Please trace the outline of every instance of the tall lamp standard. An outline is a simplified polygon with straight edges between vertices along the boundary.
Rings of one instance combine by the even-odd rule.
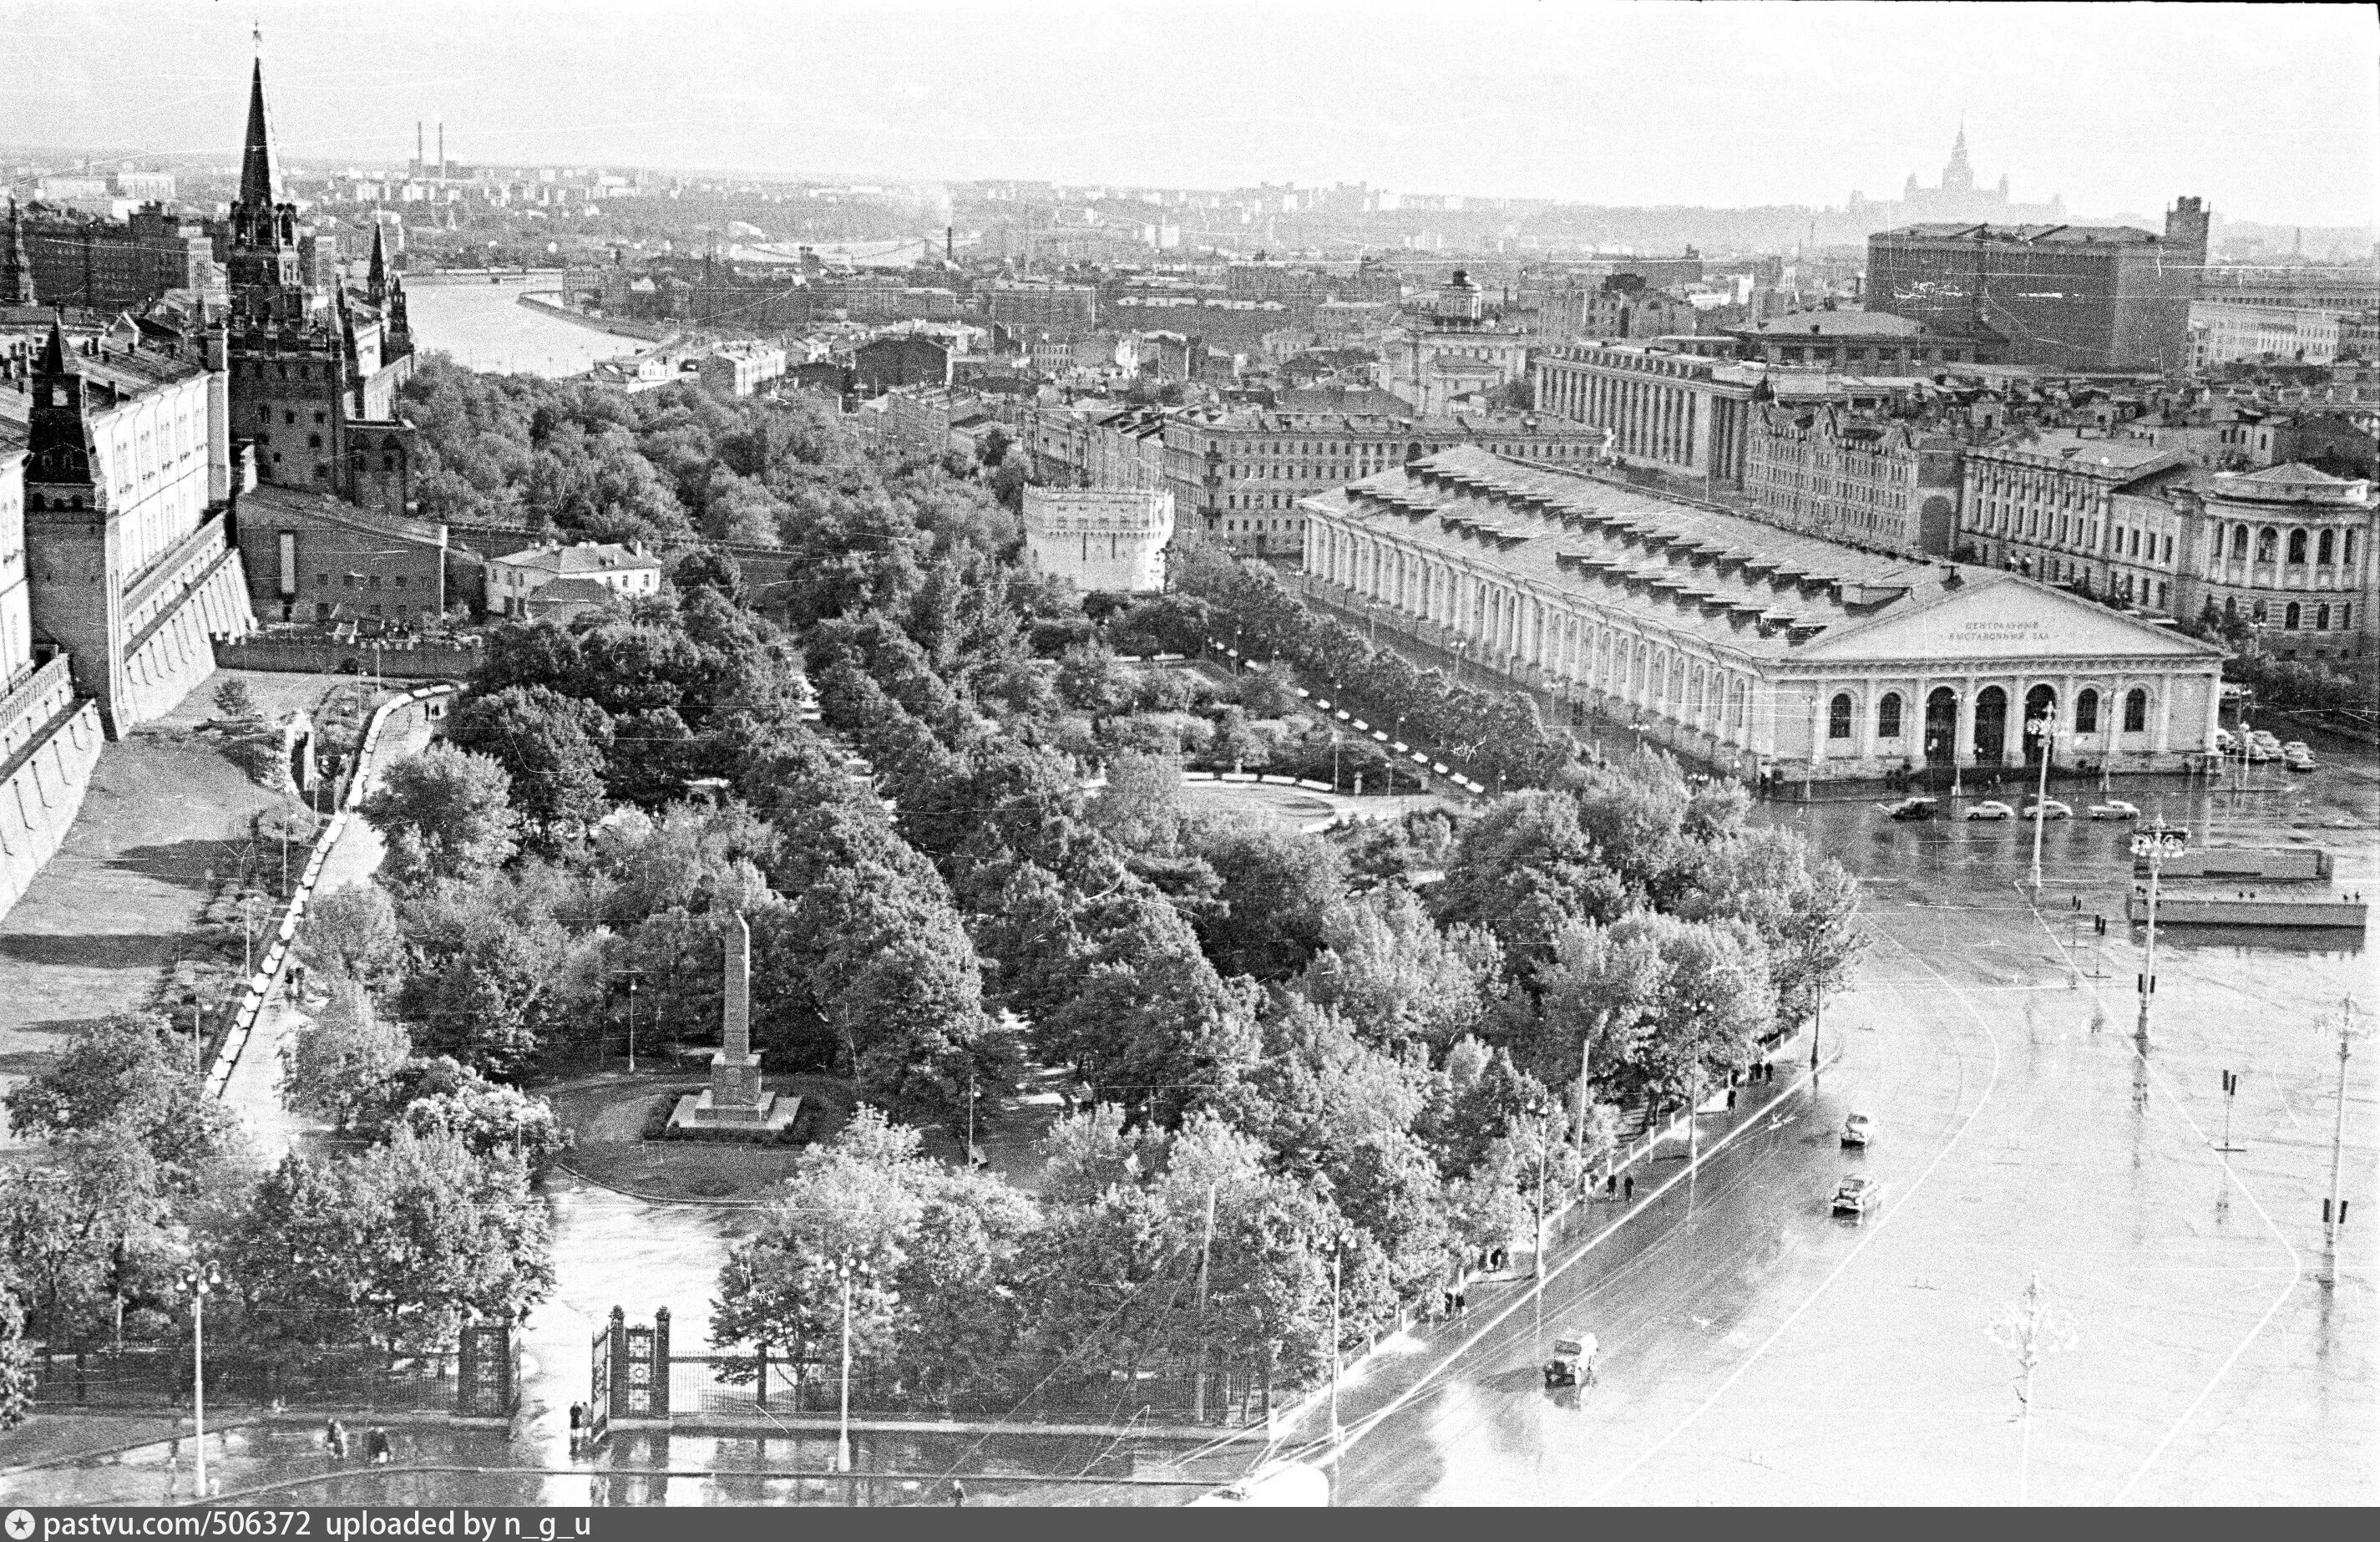
[[[203,1317],[205,1299],[224,1283],[218,1269],[212,1264],[192,1264],[178,1279],[179,1288],[193,1300],[194,1407],[195,1475],[199,1498],[203,1500],[208,1494],[204,1416]]]
[[[2046,779],[2058,733],[2054,704],[2044,715],[2027,724],[2027,732],[2038,737],[2041,746],[2040,772],[2034,807],[2034,824],[2030,880],[2034,895],[2034,903],[2038,907],[2043,885],[2042,856],[2046,804]]]
[[[839,1431],[835,1470],[848,1474],[853,1470],[852,1450],[849,1432],[851,1363],[852,1284],[855,1275],[866,1275],[868,1268],[846,1253],[836,1267],[842,1295],[842,1351]]]
[[[620,971],[617,977],[625,980],[628,990],[627,1030],[627,1070],[631,1075],[636,1071],[635,1041],[635,1010],[636,993],[641,982],[644,971],[638,969]]]
[[[2139,1002],[2136,1033],[2142,1047],[2145,1048],[2150,1031],[2152,997],[2154,993],[2157,909],[2162,860],[2185,847],[2187,839],[2181,832],[2161,829],[2135,833],[2131,844],[2133,856],[2146,860],[2149,867],[2146,915],[2146,936],[2143,966],[2138,981]]]

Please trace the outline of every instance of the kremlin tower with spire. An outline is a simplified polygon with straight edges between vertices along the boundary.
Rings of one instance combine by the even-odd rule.
[[[317,261],[315,232],[300,222],[296,205],[282,200],[260,58],[252,72],[238,198],[231,207],[228,260],[231,434],[252,443],[257,480],[267,486],[320,492],[390,515],[404,515],[415,453],[414,433],[394,417],[395,398],[414,363],[401,281],[389,273],[381,233],[376,226],[367,290],[360,297],[315,276],[334,267]]]

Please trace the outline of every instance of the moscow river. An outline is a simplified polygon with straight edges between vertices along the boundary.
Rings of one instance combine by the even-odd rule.
[[[552,288],[557,281],[552,274],[492,284],[484,278],[457,282],[411,282],[405,288],[417,346],[423,352],[443,351],[467,368],[488,372],[520,372],[557,378],[584,373],[595,361],[634,353],[646,344],[554,317],[520,302],[521,296],[533,288]]]

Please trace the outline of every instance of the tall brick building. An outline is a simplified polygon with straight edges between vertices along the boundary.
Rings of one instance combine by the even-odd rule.
[[[2008,363],[2055,370],[2181,371],[2190,366],[2189,307],[2205,263],[2210,215],[2198,198],[2184,197],[2168,212],[2163,235],[2126,226],[2057,225],[1920,224],[1874,234],[1868,240],[1867,308],[1910,319],[1943,334],[2004,336]]]

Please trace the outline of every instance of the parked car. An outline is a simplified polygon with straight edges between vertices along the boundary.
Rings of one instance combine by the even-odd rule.
[[[1969,820],[2006,820],[2015,818],[2015,809],[2007,803],[1997,800],[1984,800],[1971,807],[1964,818]]]
[[[1913,796],[1888,804],[1877,804],[1877,807],[1895,821],[1918,821],[1933,820],[1938,816],[1939,800],[1932,797]]]
[[[2311,752],[2302,748],[2286,749],[2283,754],[2283,761],[2286,769],[2293,772],[2311,772],[2317,769],[2316,763]]]
[[[2294,751],[2312,754],[2310,746],[2304,741],[2293,740],[2285,742],[2280,747],[2285,756]]]
[[[2275,746],[2269,746],[2260,741],[2251,741],[2246,747],[2245,755],[2250,764],[2262,764],[2276,761],[2282,758],[2280,750]]]
[[[2071,806],[2062,801],[2054,799],[2038,799],[2028,802],[2022,812],[2022,817],[2028,820],[2034,819],[2037,810],[2046,820],[2065,820],[2072,818],[2073,810]]]
[[[2226,757],[2237,754],[2239,747],[2238,738],[2228,730],[2218,727],[2214,731],[2213,747],[2216,753]]]
[[[1842,1179],[1834,1194],[1831,1203],[1832,1214],[1849,1213],[1864,1219],[1880,1205],[1882,1185],[1879,1181],[1863,1174],[1851,1174]]]
[[[1870,1144],[1875,1129],[1872,1116],[1863,1112],[1852,1112],[1847,1116],[1840,1133],[1840,1144],[1845,1147],[1865,1147]]]
[[[2142,811],[2136,805],[2122,799],[2111,799],[2093,805],[2089,808],[2089,817],[2095,820],[2131,820],[2140,819]]]

